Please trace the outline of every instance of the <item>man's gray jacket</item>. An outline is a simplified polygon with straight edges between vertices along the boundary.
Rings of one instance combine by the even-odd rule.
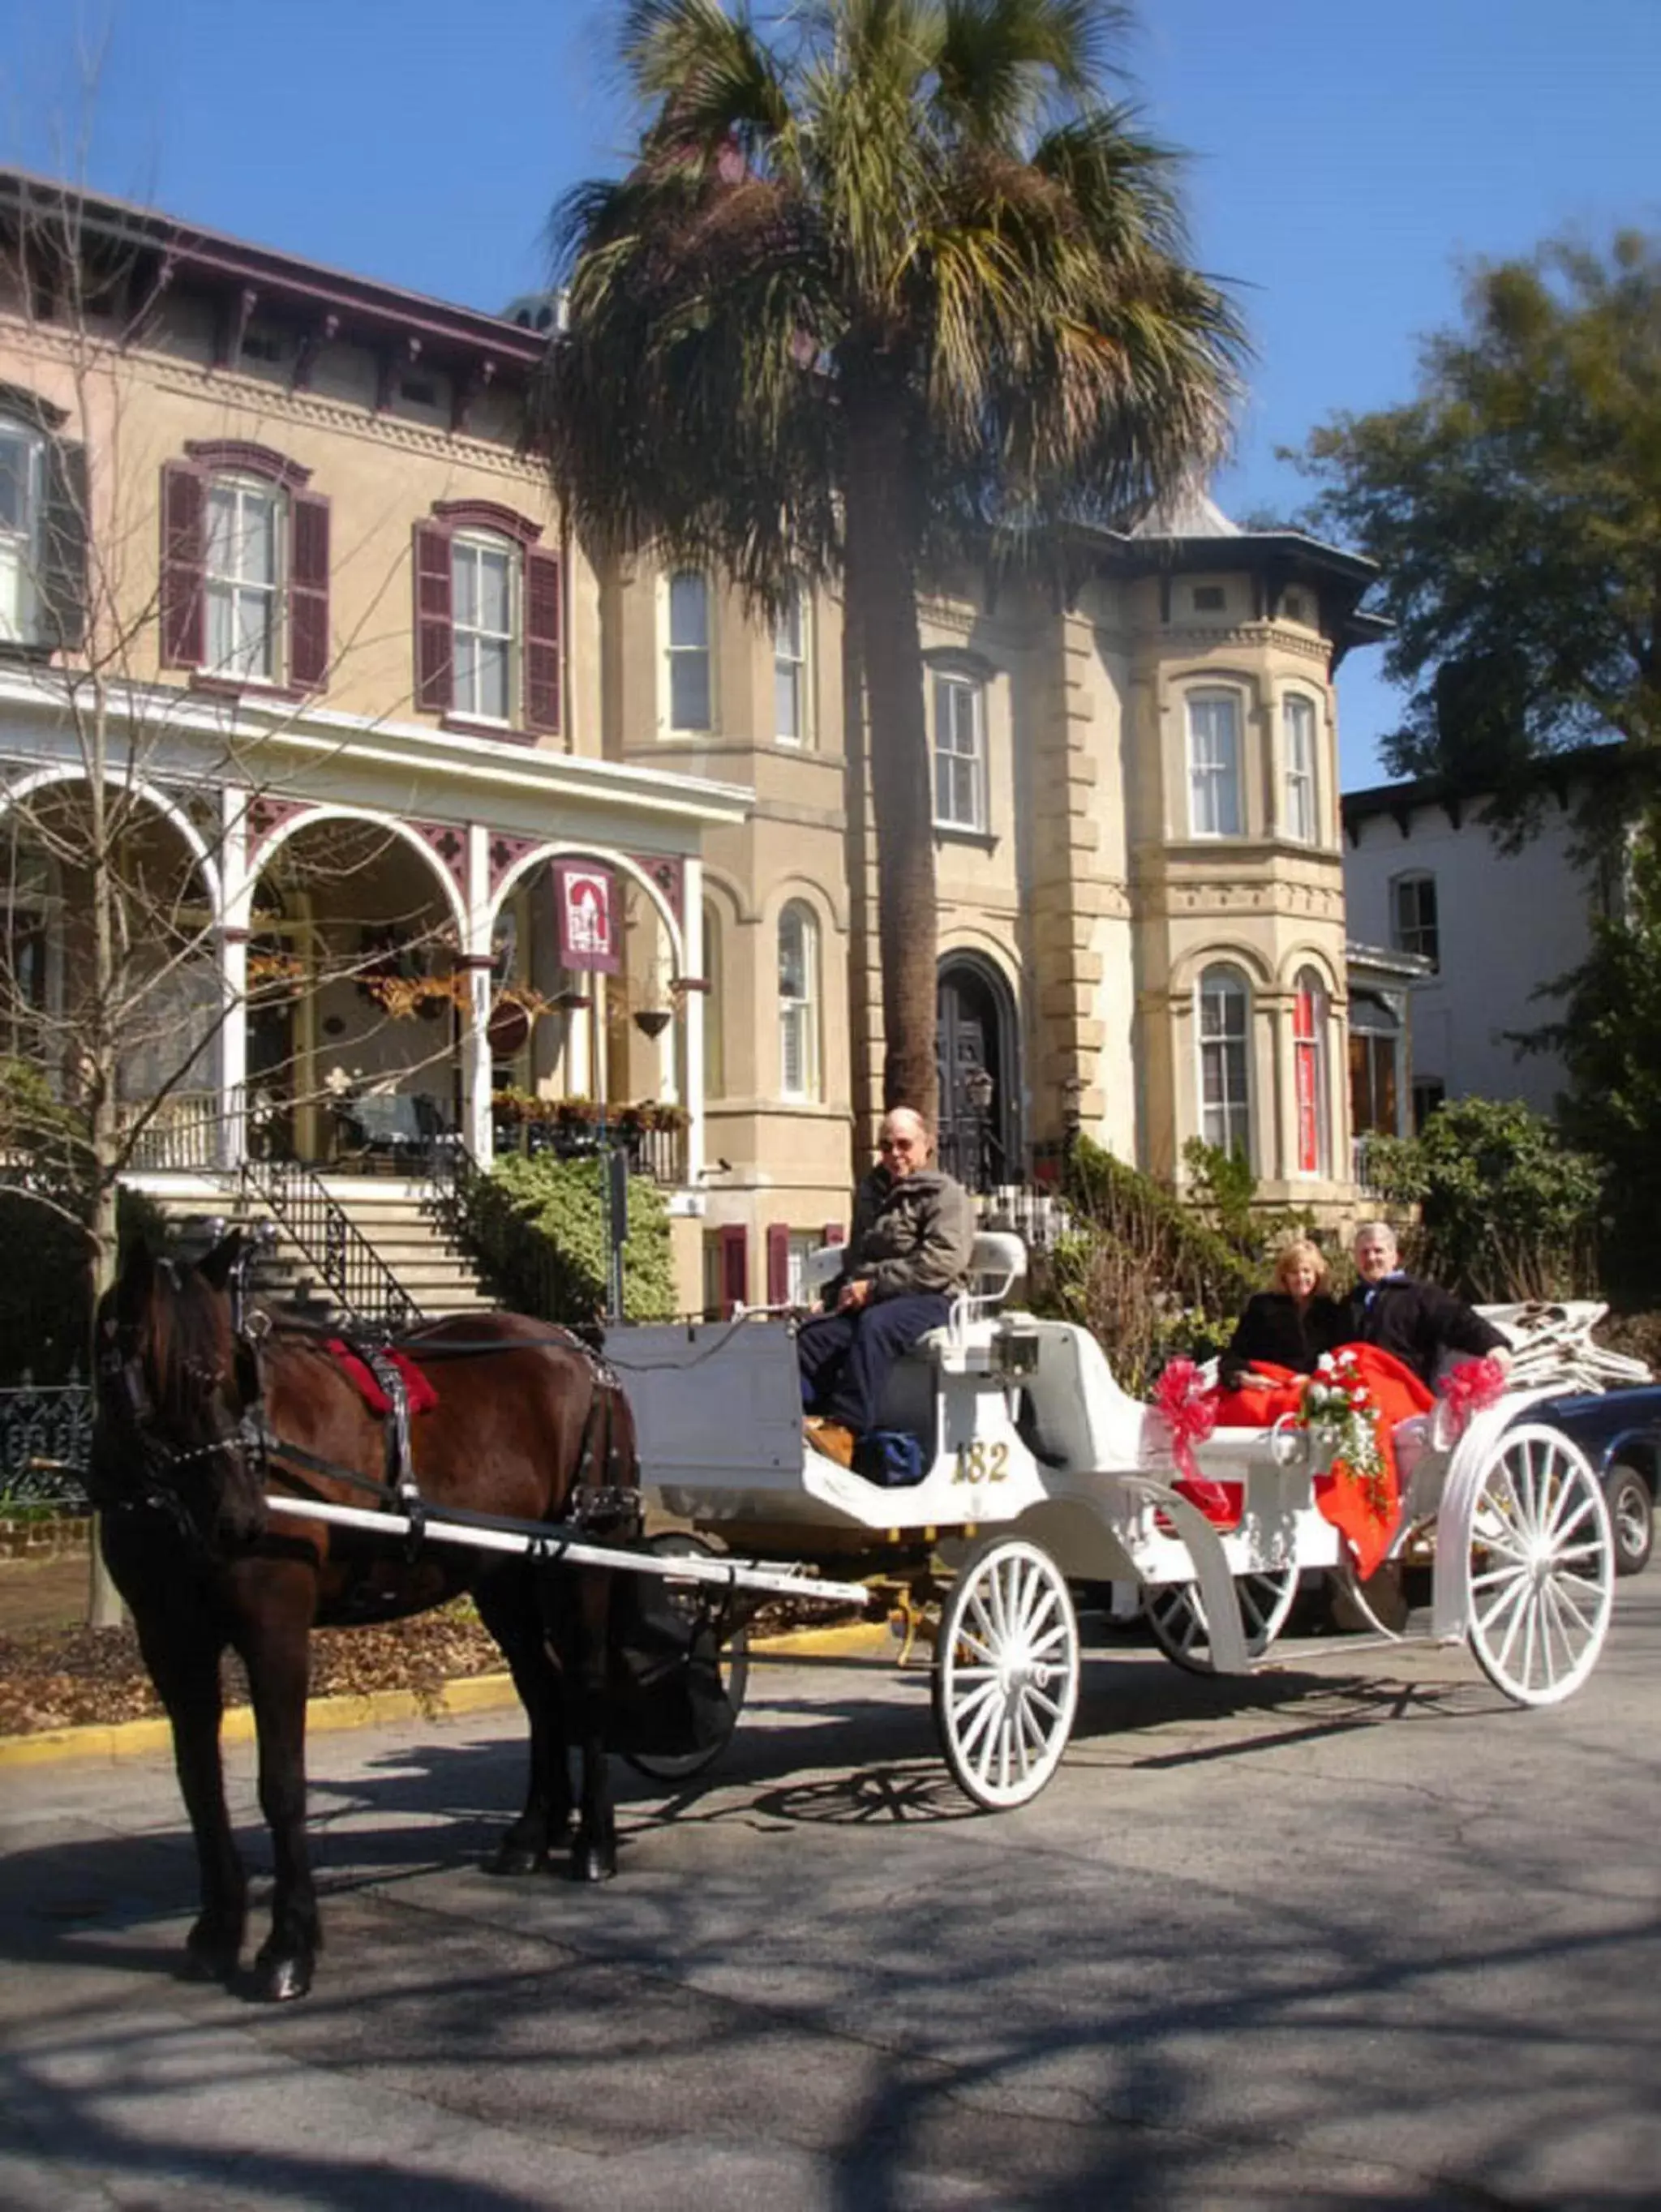
[[[855,1194],[852,1231],[841,1280],[863,1277],[872,1281],[872,1302],[920,1292],[953,1293],[967,1285],[976,1227],[970,1197],[952,1176],[932,1168],[921,1168],[897,1179],[880,1165],[861,1182]]]

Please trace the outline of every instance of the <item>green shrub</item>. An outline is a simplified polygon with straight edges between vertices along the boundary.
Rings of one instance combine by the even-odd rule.
[[[1367,1177],[1391,1206],[1420,1206],[1420,1226],[1406,1238],[1412,1266],[1473,1302],[1493,1303],[1571,1296],[1592,1289],[1601,1174],[1596,1161],[1564,1146],[1555,1127],[1519,1103],[1470,1098],[1445,1103],[1431,1116],[1417,1139],[1371,1137],[1367,1152]]]
[[[512,1154],[498,1161],[469,1209],[468,1241],[496,1295],[516,1310],[569,1323],[602,1316],[606,1303],[607,1252],[603,1196],[604,1163],[597,1159],[561,1159],[545,1152],[529,1158]],[[676,1310],[666,1202],[660,1188],[648,1178],[635,1176],[628,1185],[629,1227],[624,1255],[624,1312],[631,1320],[668,1319]]]

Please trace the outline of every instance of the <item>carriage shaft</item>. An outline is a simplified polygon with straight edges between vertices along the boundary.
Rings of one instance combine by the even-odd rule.
[[[417,1523],[405,1515],[271,1494],[265,1500],[268,1509],[300,1519],[321,1522],[395,1538],[417,1534],[422,1540],[471,1548],[528,1555],[556,1564],[599,1567],[834,1604],[867,1604],[870,1593],[863,1584],[827,1581],[788,1567],[709,1557],[650,1553],[568,1538],[553,1529],[526,1522],[522,1530],[465,1527],[447,1522],[441,1512],[425,1512]]]

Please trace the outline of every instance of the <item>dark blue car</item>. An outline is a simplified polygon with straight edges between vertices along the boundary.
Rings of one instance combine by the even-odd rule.
[[[1648,1561],[1653,1540],[1653,1514],[1661,1483],[1661,1386],[1640,1385],[1591,1394],[1568,1394],[1536,1402],[1518,1413],[1518,1419],[1544,1423],[1564,1432],[1585,1454],[1603,1485],[1614,1531],[1616,1572],[1626,1576],[1638,1573]]]

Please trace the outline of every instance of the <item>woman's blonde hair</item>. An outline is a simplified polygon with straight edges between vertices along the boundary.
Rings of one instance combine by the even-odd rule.
[[[1286,1292],[1289,1287],[1288,1279],[1293,1266],[1307,1263],[1316,1270],[1315,1291],[1318,1293],[1326,1285],[1329,1273],[1327,1259],[1317,1245],[1305,1238],[1288,1243],[1277,1255],[1274,1267],[1274,1282],[1277,1289]]]

